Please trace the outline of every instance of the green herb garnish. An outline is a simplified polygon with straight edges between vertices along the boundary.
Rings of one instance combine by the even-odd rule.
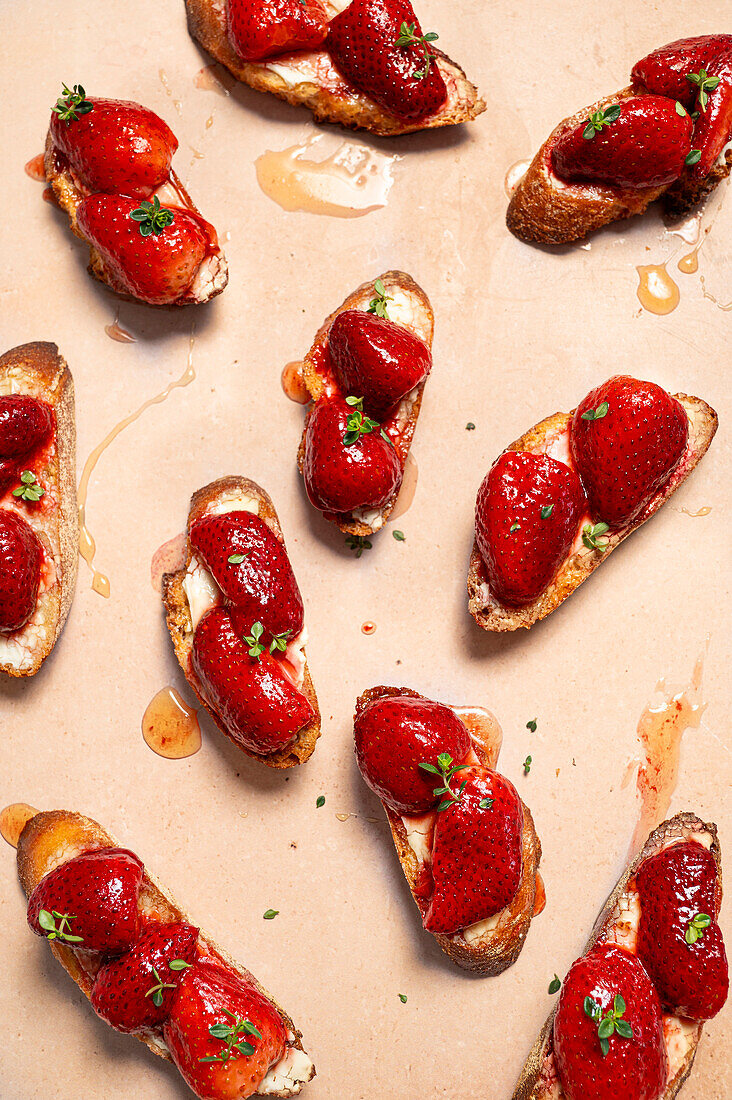
[[[261,1040],[261,1032],[248,1020],[239,1018],[227,1010],[221,1010],[234,1021],[231,1025],[224,1023],[211,1025],[208,1030],[211,1036],[224,1042],[227,1046],[218,1054],[197,1059],[200,1063],[208,1063],[221,1062],[225,1064],[233,1057],[240,1055],[249,1056],[256,1052],[253,1044],[243,1039],[243,1036],[255,1036]]]
[[[228,556],[228,563],[233,564],[238,564],[242,563],[246,555],[242,553],[236,553]]]
[[[363,398],[348,396],[345,403],[353,408],[347,419],[347,430],[343,437],[343,444],[348,447],[360,441],[362,435],[371,433],[380,426],[378,422],[363,414]]]
[[[468,422],[466,425],[466,430],[470,431],[475,430],[476,426],[473,422]]]
[[[509,533],[513,533],[518,530],[520,529],[520,524],[517,520],[510,526],[509,531]]]
[[[319,795],[316,800],[316,807],[321,808],[325,804],[326,800],[325,795]]]
[[[383,319],[388,319],[387,306],[387,301],[393,301],[392,297],[386,295],[385,287],[381,278],[375,280],[374,287],[375,297],[370,301],[367,312],[374,314]]]
[[[403,1003],[407,1003],[407,995],[403,994],[404,993],[400,993],[398,994],[399,1000]]]
[[[345,541],[347,546],[350,550],[355,551],[355,557],[360,558],[364,550],[369,550],[373,547],[371,542],[366,536],[348,535]]]
[[[288,640],[292,632],[292,628],[275,635],[273,635],[269,648],[270,653],[273,654],[278,651],[285,652],[287,647]]]
[[[255,622],[252,626],[250,636],[245,635],[243,639],[245,643],[249,646],[249,655],[256,660],[260,660],[262,652],[265,650],[265,646],[261,641],[264,629],[261,622]]]
[[[532,719],[526,723],[526,728],[535,734],[537,727],[537,719]]]
[[[406,537],[401,530],[396,529],[392,532],[394,540],[402,542],[406,541]]]
[[[613,105],[602,111],[598,111],[591,114],[586,124],[582,135],[585,140],[591,140],[595,137],[596,133],[617,120],[621,114],[621,107],[618,105]]]
[[[21,485],[16,488],[12,491],[12,495],[17,498],[29,502],[35,502],[39,501],[45,492],[36,478],[36,476],[31,470],[25,470],[20,474]]]
[[[540,513],[542,519],[546,519],[550,518],[553,512],[554,506],[553,504],[542,507]]]
[[[699,106],[702,112],[705,112],[708,102],[708,93],[716,88],[720,82],[720,76],[709,77],[705,69],[701,68],[699,73],[694,73],[686,74],[686,79],[698,88],[698,94]]]
[[[700,161],[701,157],[701,150],[697,149],[692,149],[685,158],[685,164],[688,166],[692,166]]]
[[[480,809],[490,809],[494,803],[494,799],[486,797],[480,800],[478,804]]]
[[[419,767],[428,773],[440,776],[443,781],[443,787],[434,787],[433,792],[434,796],[447,795],[436,807],[438,812],[444,811],[461,800],[467,780],[460,785],[457,793],[450,788],[449,783],[452,777],[457,771],[465,769],[469,765],[453,765],[451,755],[447,753],[440,753],[437,758],[437,766],[427,762],[420,762]]]
[[[548,992],[551,996],[560,990],[561,986],[561,981],[556,973],[555,973],[554,977],[550,983],[548,988]]]
[[[623,1038],[630,1040],[633,1036],[631,1024],[621,1018],[627,1009],[623,997],[619,994],[615,994],[613,1002],[613,1008],[603,1015],[601,1006],[590,997],[585,997],[584,1004],[584,1013],[597,1024],[601,1050],[604,1057],[609,1053],[609,1039],[616,1033]]]
[[[402,22],[400,28],[400,33],[395,43],[396,47],[404,48],[421,47],[424,59],[424,64],[423,68],[414,72],[414,79],[423,79],[429,74],[431,64],[436,55],[429,48],[429,43],[436,41],[439,37],[435,32],[429,32],[421,36],[416,34],[416,23],[409,24]]]
[[[142,237],[147,237],[153,234],[158,235],[174,221],[174,215],[172,211],[161,206],[157,194],[152,201],[142,200],[139,207],[130,213],[129,217],[139,223],[139,231]]]
[[[69,923],[78,917],[67,914],[62,914],[54,910],[50,912],[45,909],[40,909],[38,916],[38,923],[45,933],[47,939],[52,940],[58,939],[68,943],[83,943],[83,937],[71,934]],[[60,922],[57,927],[56,919]]]
[[[609,540],[603,537],[609,529],[609,524],[602,522],[595,524],[587,524],[583,527],[582,534],[582,541],[586,548],[603,553],[607,550],[609,544]]]
[[[605,400],[595,409],[588,410],[581,414],[581,419],[588,421],[592,421],[604,418],[607,414],[609,409],[609,403]]]
[[[528,755],[523,763],[524,776],[530,773],[532,761],[532,756]]]
[[[267,909],[263,915],[263,919],[268,920],[273,920],[278,914],[279,916],[279,911],[271,909]]]
[[[711,925],[711,918],[708,914],[702,913],[698,913],[693,916],[688,925],[685,932],[685,940],[689,945],[693,945],[703,936],[705,931]]]
[[[86,94],[82,85],[74,85],[72,91],[63,83],[63,95],[57,99],[56,103],[52,108],[52,112],[57,114],[61,120],[67,123],[78,120],[79,115],[88,114],[93,108],[93,103],[86,99]]]

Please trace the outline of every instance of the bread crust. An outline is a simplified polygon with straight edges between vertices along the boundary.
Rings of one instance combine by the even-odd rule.
[[[47,181],[59,206],[67,213],[72,232],[89,246],[89,273],[121,299],[129,301],[145,301],[118,287],[114,276],[107,268],[100,252],[85,236],[78,224],[77,210],[85,195],[77,183],[67,163],[54,146],[51,130],[49,126],[44,153],[44,168]],[[193,304],[202,304],[221,293],[228,284],[228,269],[223,252],[220,247],[213,255],[218,263],[210,291],[202,297],[184,296],[172,303],[164,304],[145,302],[150,308],[163,309],[174,309]],[[171,168],[169,180],[180,201],[180,205],[194,213],[201,215],[176,173]]]
[[[662,823],[651,833],[642,849],[626,869],[606,901],[596,920],[593,930],[582,954],[584,955],[602,938],[619,899],[642,862],[656,851],[663,847],[666,841],[696,833],[707,833],[711,838],[710,850],[717,868],[718,904],[721,904],[722,879],[721,852],[715,824],[703,822],[696,814],[687,811],[678,814]],[[549,1100],[550,1094],[541,1081],[543,1059],[552,1052],[553,1023],[557,1007],[555,1003],[522,1069],[512,1100]],[[660,1100],[674,1100],[691,1071],[703,1025],[699,1023],[697,1032],[680,1068],[669,1083]],[[559,1093],[551,1093],[551,1100],[564,1100],[564,1092],[560,1089]]]
[[[627,189],[596,183],[566,184],[558,180],[551,170],[551,150],[561,135],[587,120],[590,115],[638,94],[632,87],[628,86],[577,112],[560,123],[551,133],[539,150],[511,196],[506,217],[507,228],[522,241],[549,244],[564,244],[581,239],[601,227],[615,221],[643,213],[649,204],[662,197],[669,214],[683,215],[712,191],[729,173],[732,166],[732,150],[728,150],[724,164],[716,165],[703,181],[696,183],[690,180],[686,173],[671,185],[649,188]]]
[[[629,535],[649,519],[686,479],[707,451],[718,427],[717,413],[700,398],[680,393],[673,395],[683,406],[689,419],[689,441],[685,455],[663,488],[635,521],[619,532],[609,532],[607,546],[603,553],[583,547],[570,553],[553,580],[534,602],[522,608],[512,608],[498,603],[492,595],[485,575],[483,563],[475,539],[470,557],[467,584],[470,613],[480,627],[486,631],[503,632],[530,627],[551,613],[591,575]],[[546,440],[569,426],[575,410],[568,413],[556,413],[540,422],[508,447],[509,451],[540,451]]]
[[[329,89],[317,77],[318,62],[330,71],[334,70],[326,51],[300,51],[292,56],[306,57],[311,62],[308,71],[303,70],[303,80],[292,85],[267,64],[276,65],[282,58],[276,57],[258,63],[244,61],[236,54],[227,37],[224,0],[186,0],[188,28],[192,37],[237,79],[255,90],[272,94],[294,106],[304,106],[311,110],[316,120],[335,123],[354,130],[363,129],[379,136],[396,136],[422,130],[458,124],[472,120],[486,110],[486,104],[460,66],[441,51],[433,50],[448,90],[448,100],[436,114],[420,121],[412,121],[401,119],[382,108],[367,96],[352,89],[335,70],[336,84],[343,85],[340,93]]]
[[[0,671],[14,677],[34,676],[53,649],[66,621],[73,599],[77,577],[79,526],[76,484],[76,439],[74,385],[71,373],[56,344],[48,342],[31,342],[12,349],[0,356],[0,392],[12,385],[12,392],[33,396],[45,401],[53,407],[56,417],[55,458],[39,479],[49,481],[56,490],[58,506],[51,521],[43,519],[43,527],[49,527],[54,559],[60,582],[40,595],[39,606],[43,614],[45,631],[33,646],[31,663],[19,669],[11,663],[0,660]],[[32,511],[27,513],[18,510],[34,527]]]
[[[274,769],[285,769],[304,763],[312,754],[321,732],[318,700],[306,660],[304,667],[304,679],[300,689],[306,696],[314,712],[312,720],[298,732],[292,745],[271,754],[257,754],[247,749],[232,738],[216,712],[206,700],[190,662],[193,645],[193,633],[189,605],[183,587],[183,581],[192,555],[191,540],[187,538],[186,560],[183,568],[175,572],[164,574],[162,580],[162,597],[166,615],[166,621],[180,667],[201,705],[205,708],[219,728],[240,750],[252,758]],[[206,512],[207,508],[229,494],[252,496],[260,503],[258,513],[284,547],[285,540],[275,508],[269,494],[255,482],[248,478],[230,474],[213,482],[196,491],[191,498],[186,530],[189,537],[192,524]]]
[[[317,366],[317,354],[326,345],[330,327],[338,314],[349,309],[366,309],[370,301],[376,296],[375,283],[379,279],[383,282],[386,295],[391,297],[397,290],[410,299],[418,328],[411,328],[431,349],[434,331],[434,315],[427,295],[411,276],[399,270],[390,270],[362,284],[347,297],[342,304],[327,317],[318,331],[311,347],[303,361],[303,380],[313,402],[328,392]],[[395,506],[402,484],[402,480],[380,509],[363,509],[363,511],[377,511],[382,521],[375,527],[351,514],[321,513],[344,533],[355,536],[368,537],[382,528]],[[427,377],[416,387],[414,400],[395,447],[403,474],[418,419]],[[303,471],[307,425],[313,409],[312,403],[308,410],[298,453],[298,468]]]
[[[522,839],[522,872],[516,895],[503,914],[499,925],[488,940],[474,945],[450,935],[431,933],[444,953],[457,965],[463,969],[491,976],[499,974],[512,965],[521,953],[534,913],[537,888],[537,875],[541,857],[541,844],[536,832],[531,812],[522,800],[524,819]],[[415,892],[420,863],[408,842],[407,833],[402,817],[382,801],[399,861],[420,915],[424,915],[424,904]],[[365,706],[376,699],[384,697],[403,696],[422,698],[418,692],[405,688],[378,686],[365,691],[359,698],[358,705]],[[493,745],[483,744],[471,733],[473,748],[483,766],[495,770],[500,749]]]
[[[22,888],[28,898],[45,874],[84,852],[107,847],[119,847],[117,841],[94,820],[74,812],[63,810],[39,812],[29,819],[20,835],[17,852],[17,867]],[[141,892],[141,906],[146,913],[161,921],[196,923],[169,892],[150,872],[146,865]],[[89,968],[94,965],[92,953],[77,952],[57,940],[49,943],[52,952],[89,1001],[94,977]],[[301,1034],[290,1017],[249,971],[236,961],[208,935],[199,929],[199,940],[209,953],[217,954],[229,966],[258,989],[275,1007],[280,1014],[289,1032],[295,1036],[292,1045],[302,1051]],[[151,1031],[147,1034],[134,1033],[133,1037],[144,1043],[155,1055],[173,1061],[161,1037]],[[287,1097],[293,1095],[292,1091],[268,1092],[269,1096]],[[86,968],[82,963],[82,956],[86,956]],[[313,1066],[310,1080],[316,1074]],[[102,965],[99,957],[95,965]]]

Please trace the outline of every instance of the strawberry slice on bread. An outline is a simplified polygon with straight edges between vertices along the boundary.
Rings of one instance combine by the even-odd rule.
[[[727,962],[717,924],[721,899],[721,854],[715,825],[703,822],[695,813],[684,812],[658,826],[622,876],[601,911],[583,955],[572,966],[562,984],[561,993],[524,1066],[511,1100],[610,1100],[621,1096],[630,1100],[674,1100],[690,1074],[705,1020],[721,1008],[728,991]],[[690,997],[697,1000],[698,1011],[691,1017],[684,1015]],[[674,976],[675,992],[670,995],[667,976]]]
[[[288,768],[304,762],[312,753],[321,730],[318,703],[305,656],[307,637],[302,599],[286,550],[282,530],[271,498],[260,486],[246,478],[229,475],[195,492],[188,515],[186,561],[181,569],[163,576],[162,593],[167,623],[177,658],[189,684],[221,730],[244,752],[271,768]]]
[[[354,733],[357,764],[366,783],[380,797],[389,823],[397,854],[426,930],[432,933],[443,951],[461,968],[496,975],[514,963],[520,954],[533,916],[541,909],[542,886],[538,871],[542,851],[531,814],[509,781],[495,771],[500,745],[500,733],[491,714],[479,707],[449,707],[430,700],[409,689],[380,686],[365,691],[356,702]]]
[[[619,374],[592,390],[572,413],[557,413],[540,422],[507,448],[486,476],[478,492],[475,519],[475,538],[468,571],[469,611],[481,629],[500,632],[529,627],[552,612],[640,525],[648,520],[689,475],[707,451],[717,429],[717,413],[701,399],[683,394],[670,395],[656,384]]]

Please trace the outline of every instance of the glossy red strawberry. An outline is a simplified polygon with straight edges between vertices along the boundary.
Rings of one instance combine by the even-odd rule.
[[[341,398],[321,398],[312,409],[307,422],[304,444],[303,475],[308,496],[315,507],[329,513],[349,513],[358,508],[378,508],[386,502],[401,482],[402,470],[394,446],[380,434],[378,425],[365,431],[349,428],[361,415],[364,426],[370,421]]]
[[[697,94],[697,88],[688,78],[689,74],[698,73],[701,68],[707,68],[713,59],[732,45],[732,35],[712,34],[676,40],[651,52],[633,66],[631,77],[634,89],[679,100],[688,110],[692,110]]]
[[[642,905],[637,952],[656,987],[663,1005],[675,1014],[696,1020],[708,1020],[717,1014],[726,1001],[729,985],[728,965],[721,930],[717,921],[718,903],[717,870],[713,855],[699,843],[688,841],[671,846],[644,861],[636,874],[636,884]]]
[[[246,61],[253,61],[299,49],[318,49],[325,40],[327,29],[327,17],[323,5],[317,0],[226,0],[228,38],[239,56]]]
[[[401,118],[412,120],[422,119],[436,112],[447,100],[447,88],[438,67],[432,43],[438,36],[434,34],[424,35],[409,0],[353,0],[350,4],[330,22],[327,46],[338,69],[349,82],[387,110]]]
[[[418,814],[433,809],[441,798],[432,792],[440,783],[439,777],[419,767],[422,762],[437,768],[439,754],[448,753],[455,765],[463,763],[471,745],[469,732],[454,712],[448,707],[421,697],[393,695],[375,699],[364,706],[359,700],[354,725],[355,749],[358,766],[367,785],[393,809],[400,814]]]
[[[16,460],[0,458],[0,498],[12,487],[18,486],[21,471],[19,463]]]
[[[333,372],[344,395],[362,396],[366,412],[380,420],[385,419],[399,401],[424,380],[431,370],[432,360],[429,348],[418,338],[402,326],[364,311],[352,309],[343,311],[336,316],[329,333],[328,344]]]
[[[306,697],[285,673],[283,662],[271,656],[266,647],[255,657],[251,656],[249,644],[239,640],[226,609],[217,607],[207,612],[198,624],[194,637],[191,665],[202,686],[203,695],[222,720],[232,738],[251,752],[272,753],[289,745],[300,729],[313,718],[314,712]]]
[[[663,1038],[661,1009],[658,996],[643,966],[634,954],[617,945],[599,945],[574,963],[564,981],[555,1016],[553,1036],[557,1069],[568,1100],[659,1100],[665,1088],[667,1076],[667,1056]]]
[[[253,623],[259,621],[264,627],[263,641],[268,645],[274,636],[281,636],[283,641],[297,636],[303,628],[303,602],[285,548],[269,527],[260,517],[244,510],[204,516],[192,525],[190,533],[191,545],[202,557],[230,605],[228,609],[235,631],[242,637],[250,632]]]
[[[456,772],[448,784],[456,802],[437,812],[433,838],[431,870],[434,884],[431,900],[423,919],[424,926],[429,932],[450,934],[499,912],[515,897],[521,877],[522,855],[523,806],[515,788],[506,778],[484,767],[473,766]]]
[[[499,601],[510,606],[522,606],[535,600],[552,580],[575,540],[580,518],[586,506],[584,492],[577,476],[567,465],[547,455],[508,451],[499,457],[485,478],[478,492],[475,517],[476,539],[492,592]]]
[[[127,1032],[160,1026],[169,1014],[183,974],[194,959],[198,929],[185,922],[151,922],[144,927],[132,950],[102,966],[95,976],[91,991],[91,1003],[96,1013],[119,1031]]]
[[[55,416],[52,407],[45,402],[30,396],[13,394],[0,396],[0,459],[17,458],[26,455],[48,440],[55,425]]]
[[[4,509],[0,511],[0,633],[7,633],[21,629],[27,622],[35,610],[40,579],[40,572],[43,559],[43,548],[36,534],[27,522],[14,512]]]
[[[656,384],[621,375],[610,379],[589,393],[576,409],[571,422],[570,443],[577,470],[586,491],[592,517],[619,529],[636,520],[654,497],[664,486],[684,455],[688,439],[688,418],[681,404]]]
[[[214,961],[200,959],[193,968],[185,972],[169,1018],[164,1025],[163,1034],[174,1062],[192,1090],[205,1100],[241,1100],[254,1094],[269,1070],[284,1054],[287,1036],[286,1027],[277,1009],[253,984],[237,972]]]
[[[171,159],[178,146],[177,139],[165,122],[152,111],[134,102],[85,96],[77,86],[76,90],[65,89],[53,110],[51,118],[51,133],[54,145],[67,159],[75,175],[88,192],[115,192],[131,196],[146,197],[169,178]]]
[[[143,864],[133,852],[118,848],[104,848],[81,854],[52,870],[43,878],[30,896],[27,913],[29,926],[36,934],[65,945],[112,955],[122,953],[130,949],[138,938],[141,923],[138,908],[138,899],[143,873]]]
[[[628,189],[664,186],[676,180],[685,168],[685,159],[691,148],[692,122],[688,114],[679,115],[673,101],[661,96],[643,95],[622,100],[561,135],[553,146],[551,155],[554,172],[564,181],[572,183],[601,183]]]
[[[696,181],[706,177],[715,165],[732,135],[732,36],[728,36],[731,43],[711,61],[707,69],[695,75],[697,79],[695,86],[698,90],[695,107],[699,114],[694,126],[693,145],[699,152],[699,159],[687,169],[690,177]]]
[[[78,225],[85,237],[98,249],[118,289],[152,304],[170,304],[185,296],[207,252],[215,246],[216,234],[212,226],[194,213],[177,207],[161,207],[156,197],[152,204],[123,196],[98,194],[83,199],[77,210]]]

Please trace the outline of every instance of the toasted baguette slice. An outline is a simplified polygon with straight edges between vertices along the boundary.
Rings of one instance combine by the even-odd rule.
[[[42,451],[42,464],[34,470],[45,491],[38,504],[26,504],[15,499],[9,490],[0,503],[0,508],[13,510],[29,523],[43,543],[47,558],[42,573],[36,610],[24,628],[11,634],[0,634],[0,671],[15,677],[33,676],[53,649],[65,622],[72,602],[77,576],[79,527],[76,488],[76,435],[73,379],[67,365],[54,343],[35,342],[19,346],[0,356],[0,395],[17,393],[35,397],[52,405],[56,416],[56,431],[51,447]]]
[[[233,739],[215,711],[206,700],[200,684],[191,667],[191,657],[195,627],[200,617],[216,600],[217,587],[202,562],[198,563],[201,575],[205,573],[204,588],[193,609],[185,582],[188,569],[197,565],[188,539],[185,566],[176,572],[163,574],[162,593],[167,623],[177,658],[188,682],[199,700],[222,731],[246,754],[272,768],[280,769],[289,768],[305,762],[312,754],[320,734],[320,717],[317,698],[305,657],[306,630],[300,637],[292,654],[301,669],[302,681],[299,686],[314,710],[314,718],[297,735],[291,746],[271,754],[252,753]],[[248,478],[232,475],[218,479],[199,490],[192,496],[187,523],[188,534],[193,523],[207,513],[237,510],[255,511],[284,546],[284,536],[272,500],[263,488]],[[292,649],[288,646],[288,659]]]
[[[42,878],[54,869],[85,852],[119,845],[95,820],[70,811],[56,810],[38,813],[27,822],[19,838],[17,854],[18,873],[25,895],[29,897]],[[205,954],[219,957],[230,967],[257,988],[277,1009],[287,1029],[289,1046],[284,1058],[269,1071],[257,1095],[288,1097],[298,1094],[315,1073],[315,1068],[303,1050],[301,1037],[292,1020],[248,970],[239,964],[201,929],[197,940]],[[196,924],[187,912],[181,908],[169,892],[145,867],[140,896],[140,910],[146,918],[169,922],[183,921]],[[86,997],[90,999],[94,977],[103,959],[89,952],[77,951],[57,941],[48,943],[53,953]],[[160,1029],[133,1034],[156,1055],[172,1061]]]
[[[629,888],[629,883],[644,860],[678,839],[697,839],[709,848],[717,866],[718,904],[721,904],[721,854],[715,824],[704,822],[691,812],[683,812],[662,823],[651,833],[642,850],[626,870],[610,895],[598,917],[583,954],[600,942],[616,942],[633,950],[640,912],[635,891]],[[546,1021],[521,1073],[512,1100],[566,1100],[566,1095],[558,1078],[553,1054],[553,1027],[556,1005]],[[674,1100],[691,1071],[703,1024],[664,1014],[664,1031],[669,1059],[669,1080],[661,1100]]]
[[[486,104],[460,67],[440,50],[432,49],[447,88],[447,99],[439,111],[425,119],[417,121],[401,119],[352,87],[338,72],[326,50],[302,50],[258,62],[245,62],[237,55],[227,36],[225,0],[185,0],[189,32],[213,58],[227,68],[236,79],[261,92],[268,92],[295,106],[305,106],[312,111],[317,121],[333,122],[352,129],[365,129],[378,136],[395,136],[425,129],[448,126],[470,121],[486,110]],[[346,4],[333,1],[325,6],[335,16]]]
[[[75,178],[66,160],[55,148],[50,127],[46,141],[44,160],[46,179],[52,190],[56,200],[68,215],[71,230],[80,239],[87,240],[77,222],[77,211],[85,193]],[[219,246],[217,251],[206,256],[195,277],[192,285],[184,296],[169,305],[160,305],[145,303],[156,308],[168,308],[203,303],[223,292],[228,282],[228,267],[224,253]],[[171,169],[169,179],[154,192],[162,204],[184,208],[198,214],[198,210],[175,172]],[[95,246],[88,242],[90,251],[89,273],[121,298],[127,300],[139,300],[124,288],[120,288],[113,274],[106,266],[103,258]]]
[[[551,613],[634,531],[655,513],[674,491],[683,483],[705,454],[717,430],[718,420],[716,412],[700,398],[675,393],[675,398],[683,405],[689,420],[689,436],[686,452],[666,484],[636,520],[620,531],[608,532],[606,549],[602,552],[585,547],[579,534],[569,555],[550,584],[533,603],[521,608],[512,608],[499,603],[491,593],[476,540],[471,553],[467,583],[470,613],[481,628],[489,631],[502,632],[528,628]],[[552,448],[553,455],[566,461],[569,454],[568,433],[574,410],[569,413],[557,413],[542,421],[509,446],[506,450],[542,452]],[[587,515],[581,522],[580,530],[589,519]]]
[[[531,813],[522,800],[524,819],[522,854],[522,872],[517,893],[510,905],[490,919],[491,928],[469,943],[461,933],[451,935],[433,934],[441,949],[457,965],[464,969],[488,975],[497,975],[513,964],[521,953],[537,903],[544,905],[537,892],[538,870],[541,857],[541,844],[536,833]],[[491,717],[481,708],[454,708],[454,712],[468,725],[474,751],[480,764],[495,771],[501,744],[500,737],[491,736],[485,729],[485,720]],[[421,915],[424,911],[424,904],[415,891],[421,861],[410,844],[406,826],[402,816],[382,801],[401,866]],[[382,697],[395,695],[419,697],[419,693],[405,688],[379,686],[365,691],[358,701],[364,705]],[[483,718],[484,722],[469,721],[469,714]]]
[[[434,330],[434,315],[427,295],[409,275],[394,269],[361,285],[324,321],[303,363],[303,381],[313,400],[339,392],[330,372],[323,373],[321,362],[322,350],[326,345],[330,328],[337,315],[345,310],[358,309],[366,311],[376,295],[375,282],[381,279],[387,298],[389,319],[407,328],[431,348]],[[401,479],[393,494],[379,509],[360,509],[350,514],[323,513],[346,534],[365,537],[381,529],[394,507],[401,488]],[[427,379],[425,379],[401,401],[396,415],[399,431],[395,444],[403,474],[420,410],[423,392]],[[298,465],[302,474],[304,458],[304,444],[307,425],[307,419],[298,454]]]
[[[637,189],[626,189],[600,184],[577,183],[568,184],[558,179],[552,170],[551,151],[560,136],[588,119],[593,112],[601,111],[639,93],[629,86],[576,113],[559,124],[541,147],[515,189],[510,200],[506,220],[509,230],[522,241],[552,244],[568,243],[582,238],[601,227],[615,221],[643,213],[650,203],[667,194],[666,208],[673,214],[682,215],[709,193],[728,175],[732,166],[732,148],[727,149],[713,169],[701,183],[690,182],[686,172],[671,185]]]

